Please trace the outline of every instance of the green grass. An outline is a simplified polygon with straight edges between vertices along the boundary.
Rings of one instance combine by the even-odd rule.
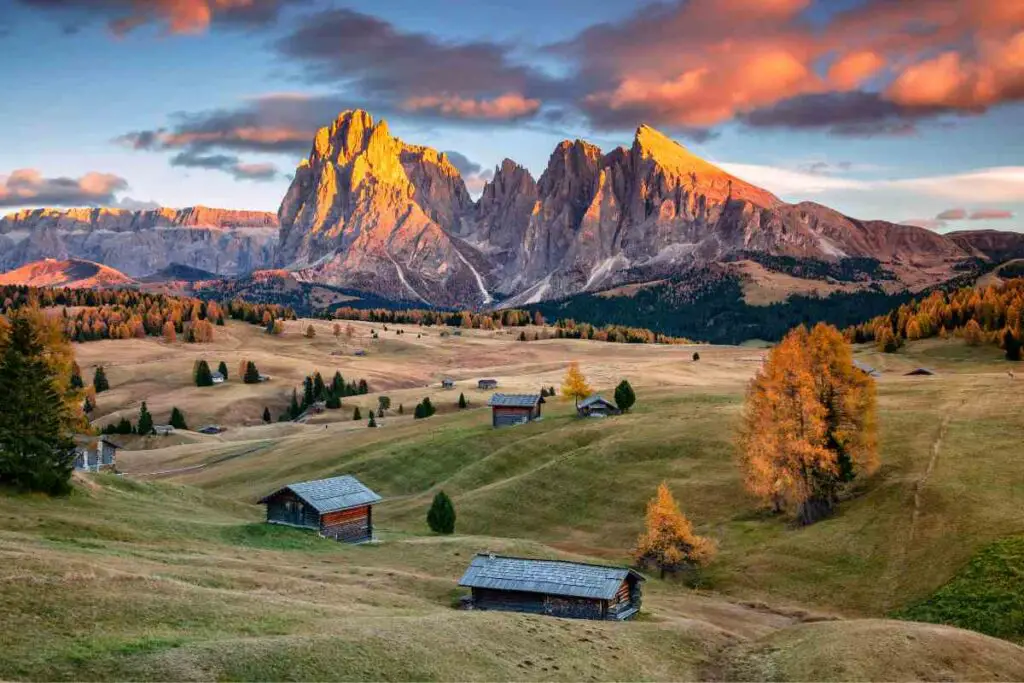
[[[993,543],[977,553],[963,569],[930,597],[894,614],[897,618],[946,624],[977,631],[997,637],[1019,641],[1024,640],[1024,537],[1012,537]]]

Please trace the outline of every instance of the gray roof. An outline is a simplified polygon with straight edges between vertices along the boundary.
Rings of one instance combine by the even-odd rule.
[[[288,490],[298,496],[322,514],[379,502],[382,498],[351,475],[346,475],[326,479],[290,484],[263,498],[258,502],[263,503],[282,492]]]
[[[594,394],[579,402],[578,407],[583,408],[599,403],[608,405],[614,408],[615,404],[605,399],[599,395]]]
[[[853,365],[858,369],[870,376],[875,377],[880,376],[881,373],[873,367],[859,360],[853,360]]]
[[[538,394],[505,394],[497,393],[492,395],[488,402],[488,406],[515,407],[533,407],[541,402],[541,396]]]
[[[624,580],[632,574],[639,580],[645,580],[640,574],[628,568],[560,561],[520,558],[483,554],[477,554],[458,584],[464,587],[539,593],[564,596],[602,599],[607,600],[613,598]]]

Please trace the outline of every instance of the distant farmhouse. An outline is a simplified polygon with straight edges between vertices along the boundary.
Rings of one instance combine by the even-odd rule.
[[[455,383],[454,379],[448,378],[444,378],[441,383],[443,389],[452,389],[455,387]]]
[[[153,434],[160,436],[167,436],[175,432],[175,428],[171,425],[154,425],[153,430]]]
[[[116,452],[119,446],[103,436],[98,437],[79,435],[74,438],[75,446],[75,457],[73,463],[73,469],[77,471],[90,471],[95,472],[116,469]]]
[[[540,394],[507,394],[495,393],[489,399],[488,404],[492,409],[492,427],[502,427],[516,425],[536,420],[541,417],[541,407],[542,399]]]
[[[216,435],[222,433],[227,430],[219,425],[207,425],[196,430],[198,434],[199,433],[207,435]]]
[[[624,620],[635,616],[640,611],[644,577],[632,569],[562,561],[538,560],[478,553],[458,584],[472,590],[471,608],[477,609],[525,612],[561,617],[600,620]]]
[[[222,384],[225,382],[225,378],[223,374],[219,372],[212,372],[211,377],[213,384]]]
[[[616,415],[621,412],[615,404],[605,399],[599,395],[593,395],[579,402],[577,406],[577,412],[580,417],[604,417],[608,415]]]
[[[495,379],[480,379],[478,382],[478,389],[483,390],[492,390],[498,386],[498,381]]]
[[[291,484],[262,498],[259,502],[267,506],[267,522],[317,530],[322,536],[343,542],[358,543],[373,540],[372,506],[381,500],[380,496],[371,490],[354,477],[346,475],[325,479]]]

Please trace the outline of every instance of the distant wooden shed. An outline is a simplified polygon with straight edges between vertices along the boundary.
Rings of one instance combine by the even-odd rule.
[[[542,400],[540,394],[507,394],[495,393],[489,399],[488,404],[492,409],[492,427],[503,427],[526,423],[541,418],[541,404]]]
[[[442,388],[447,389],[453,389],[455,386],[455,380],[450,378],[444,378],[442,381]]]
[[[511,557],[488,554],[477,554],[458,584],[472,590],[472,608],[477,609],[525,612],[562,617],[601,620],[624,620],[635,616],[641,608],[643,576],[629,568],[572,562]]]
[[[373,540],[373,525],[372,506],[382,498],[353,476],[346,475],[326,479],[290,484],[262,498],[259,502],[267,506],[267,522],[317,530],[322,536],[343,542],[358,543]]]
[[[593,395],[577,403],[577,413],[581,417],[603,417],[609,415],[616,415],[621,412],[615,404],[605,399],[599,395]]]
[[[854,367],[870,377],[877,378],[881,376],[881,373],[875,368],[859,360],[854,360],[853,363]]]
[[[77,471],[87,471],[96,472],[116,469],[116,451],[121,447],[104,436],[97,437],[86,435],[79,435],[74,437],[75,448],[74,446],[75,457],[73,463],[73,469]]]
[[[932,376],[936,374],[935,372],[927,368],[919,367],[909,372],[905,373],[905,376]]]
[[[498,380],[489,378],[487,379],[482,379],[478,380],[478,389],[485,390],[490,390],[496,388],[498,385]]]

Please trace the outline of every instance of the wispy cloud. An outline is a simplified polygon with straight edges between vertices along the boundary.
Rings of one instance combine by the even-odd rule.
[[[54,206],[69,207],[87,205],[117,205],[116,193],[127,190],[129,186],[127,181],[119,176],[107,173],[91,172],[77,178],[67,177],[45,177],[39,170],[28,168],[14,170],[9,175],[0,175],[0,207],[41,206]]]

